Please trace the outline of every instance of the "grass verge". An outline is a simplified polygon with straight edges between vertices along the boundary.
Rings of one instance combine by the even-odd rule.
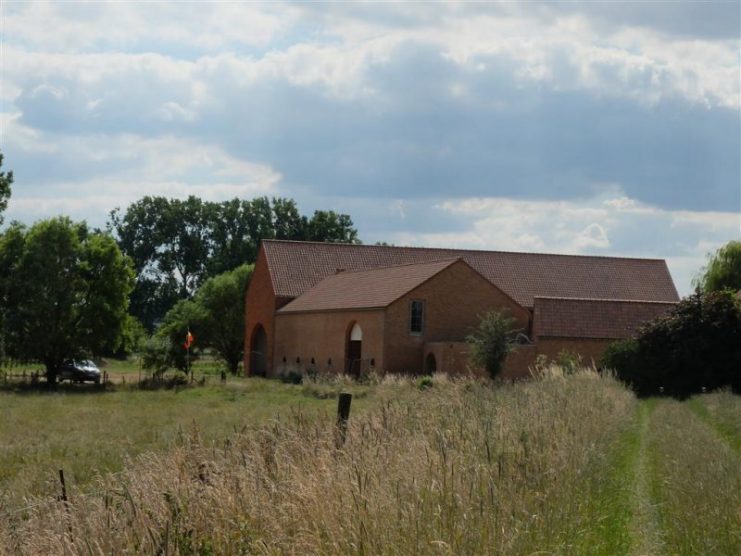
[[[706,423],[712,427],[736,452],[741,452],[741,405],[740,398],[729,391],[720,391],[691,398],[688,402],[687,407]]]

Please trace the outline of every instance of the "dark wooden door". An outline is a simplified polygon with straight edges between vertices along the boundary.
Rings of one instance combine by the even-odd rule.
[[[348,347],[348,373],[356,375],[360,373],[360,362],[362,355],[362,341],[359,340],[355,341],[350,339]]]

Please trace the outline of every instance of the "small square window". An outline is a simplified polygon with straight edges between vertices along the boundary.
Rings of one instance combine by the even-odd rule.
[[[410,334],[422,334],[424,327],[424,301],[417,300],[413,300],[410,305]]]

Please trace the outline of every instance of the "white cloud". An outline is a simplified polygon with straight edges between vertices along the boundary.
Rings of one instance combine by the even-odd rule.
[[[678,38],[635,26],[621,26],[607,32],[583,15],[562,15],[548,19],[531,16],[526,10],[503,10],[495,16],[447,7],[445,18],[431,16],[430,8],[405,9],[397,5],[385,21],[329,8],[324,15],[281,4],[209,4],[206,10],[199,4],[125,4],[86,5],[72,9],[44,3],[9,9],[5,19],[6,50],[4,63],[9,90],[17,93],[20,83],[53,75],[91,85],[126,71],[142,74],[153,73],[163,82],[197,83],[208,88],[203,74],[207,67],[237,70],[247,80],[279,78],[297,86],[325,88],[336,95],[366,95],[375,88],[367,79],[368,69],[389,60],[394,48],[403,43],[433,44],[447,58],[479,72],[487,67],[487,59],[510,59],[518,81],[541,83],[556,90],[587,90],[596,95],[621,96],[638,102],[655,103],[667,96],[677,95],[708,106],[739,107],[737,41]],[[258,45],[266,49],[239,53],[243,44]],[[456,96],[467,89],[463,83],[450,84]],[[411,24],[404,26],[395,24],[393,16],[404,16]],[[177,47],[165,48],[160,42],[169,41]],[[306,33],[315,25],[322,33]]]
[[[741,234],[736,213],[692,211],[707,197],[709,207],[727,206],[737,177],[737,129],[725,123],[739,111],[738,41],[721,34],[671,34],[628,18],[611,25],[583,10],[562,10],[539,4],[376,4],[288,5],[277,3],[55,3],[3,4],[3,24],[0,145],[17,177],[7,218],[31,219],[61,212],[92,220],[147,193],[179,197],[195,194],[211,200],[276,192],[297,197],[304,193],[306,202],[336,194],[359,223],[368,212],[381,223],[394,219],[396,229],[386,241],[431,245],[667,257],[681,291],[687,292],[688,274],[703,264],[705,252]],[[621,182],[625,186],[603,186],[591,198],[573,199],[597,180]],[[638,197],[685,207],[691,210],[673,211],[639,201]],[[431,200],[458,184],[460,199]],[[506,198],[546,196],[572,199],[560,202]],[[458,224],[430,231],[437,216]],[[425,207],[431,218],[419,218]]]
[[[265,3],[216,2],[207,4],[186,2],[168,3],[164,2],[142,3],[133,2],[79,3],[35,2],[10,4],[3,8],[5,35],[14,41],[57,52],[78,52],[97,49],[106,50],[113,48],[140,50],[142,44],[161,43],[210,51],[219,51],[238,45],[265,47],[278,38],[295,23],[296,10],[289,7]]]
[[[410,245],[518,251],[536,251],[575,254],[593,254],[666,259],[681,295],[691,292],[691,280],[704,264],[706,255],[733,238],[739,237],[739,216],[731,212],[708,212],[674,211],[654,207],[629,198],[613,187],[593,198],[573,201],[535,201],[489,198],[444,201],[436,206],[439,210],[457,217],[468,224],[461,230],[422,233],[406,232],[395,233],[383,239],[399,244]]]
[[[72,157],[84,168],[92,169],[91,176],[82,176],[75,181],[64,178],[52,179],[39,187],[24,177],[17,179],[8,207],[7,220],[16,219],[28,222],[54,214],[68,214],[78,219],[88,219],[93,225],[102,225],[109,211],[117,206],[123,207],[146,195],[158,195],[175,198],[184,198],[190,195],[213,201],[274,194],[282,176],[267,165],[243,160],[229,155],[218,147],[172,136],[164,136],[153,138],[127,134],[113,136],[99,135],[76,137],[61,136],[53,143],[40,137],[31,129],[18,123],[17,118],[6,117],[0,122],[8,132],[6,142],[12,152],[16,147],[30,153],[46,152],[50,154],[63,153],[65,157]]]

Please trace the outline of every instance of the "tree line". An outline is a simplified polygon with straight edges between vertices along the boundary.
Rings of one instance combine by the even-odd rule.
[[[126,354],[137,349],[145,351],[153,368],[183,366],[182,342],[189,328],[197,335],[198,348],[211,348],[234,373],[242,357],[244,298],[261,239],[279,239],[360,243],[350,215],[317,209],[311,217],[301,214],[294,199],[259,197],[251,200],[237,199],[221,202],[208,202],[192,196],[182,200],[148,195],[125,208],[112,210],[105,229],[92,229],[84,222],[75,222],[64,216],[42,220],[30,226],[13,221],[0,235],[0,360],[38,361],[45,365],[48,382],[55,382],[57,370],[66,359]],[[0,172],[0,226],[11,194],[13,172]]]
[[[250,200],[234,199],[222,202],[208,202],[192,196],[184,200],[148,196],[137,201],[124,210],[116,209],[111,212],[107,228],[117,240],[119,247],[133,262],[136,280],[131,297],[130,311],[151,333],[162,320],[167,312],[178,300],[191,298],[205,280],[243,265],[255,263],[260,239],[273,239],[358,243],[358,234],[349,215],[319,209],[310,217],[301,214],[293,199],[260,197]]]

